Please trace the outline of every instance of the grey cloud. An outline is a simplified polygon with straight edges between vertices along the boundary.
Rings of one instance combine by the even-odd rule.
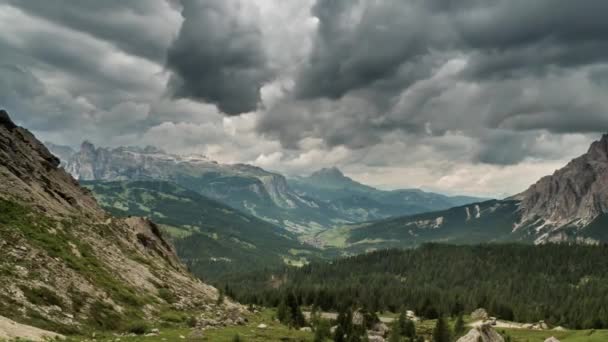
[[[173,38],[175,28],[174,17],[179,18],[178,14],[172,15],[170,9],[175,7],[165,0],[128,1],[116,0],[82,0],[76,1],[60,0],[30,1],[8,0],[11,5],[20,8],[28,13],[51,21],[79,32],[83,32],[107,41],[126,52],[162,63],[165,58],[167,48]]]
[[[342,96],[352,90],[375,85],[389,85],[396,76],[400,76],[400,69],[405,63],[409,62],[422,67],[421,61],[432,46],[447,44],[449,33],[445,16],[432,14],[422,0],[405,2],[396,0],[377,2],[342,0],[318,0],[312,12],[320,21],[314,48],[309,60],[309,65],[302,70],[298,79],[297,90],[298,97],[303,98],[325,97],[334,99]],[[416,78],[415,77],[397,77],[399,87]],[[426,74],[419,70],[418,74]]]
[[[229,115],[239,114],[255,110],[260,100],[260,88],[272,75],[268,67],[260,30],[256,24],[254,11],[246,12],[245,3],[240,0],[185,0],[182,4],[184,21],[178,36],[168,52],[167,67],[173,72],[173,76],[169,82],[168,89],[175,98],[189,98],[216,104],[221,111]]]

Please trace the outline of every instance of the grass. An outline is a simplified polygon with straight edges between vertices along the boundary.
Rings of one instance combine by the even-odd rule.
[[[561,342],[601,342],[608,341],[608,330],[586,330],[550,331],[525,330],[515,329],[497,329],[500,333],[504,332],[510,336],[513,342],[542,342],[552,336],[556,338]]]
[[[241,341],[250,342],[270,342],[274,341],[293,342],[311,342],[313,339],[313,333],[291,329],[273,320],[275,314],[274,310],[268,309],[258,314],[249,316],[249,323],[244,326],[234,326],[217,329],[204,330],[202,338],[192,334],[194,330],[188,327],[186,322],[181,326],[177,326],[159,327],[160,333],[156,336],[146,336],[140,335],[124,336],[120,336],[120,340],[126,342],[145,342],[178,341],[182,340],[191,341],[230,342],[238,335]],[[96,340],[109,342],[116,340],[117,336],[110,333],[95,333]],[[92,336],[92,332],[86,336],[73,336],[66,341],[70,342],[76,342]],[[257,328],[260,323],[266,324],[268,327],[264,329]],[[142,327],[148,330],[154,327],[150,324],[146,324]],[[132,326],[138,328],[138,326]]]

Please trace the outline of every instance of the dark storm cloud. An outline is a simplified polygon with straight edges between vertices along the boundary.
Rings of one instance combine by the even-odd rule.
[[[477,140],[482,147],[473,156],[474,161],[495,164],[515,164],[529,157],[554,157],[553,151],[535,148],[537,138],[547,131],[557,134],[608,131],[608,102],[603,94],[608,90],[605,79],[608,56],[608,2],[601,0],[570,1],[566,0],[464,0],[460,1],[396,0],[375,1],[318,0],[311,12],[319,21],[310,56],[296,78],[294,98],[269,110],[259,123],[258,130],[266,135],[279,138],[284,146],[293,147],[304,138],[312,136],[322,139],[327,146],[345,145],[353,149],[379,143],[386,135],[397,131],[420,136],[438,136],[455,132]]]
[[[158,22],[158,19],[168,21],[167,13],[170,7],[166,0],[134,1],[112,0],[81,0],[77,1],[61,0],[29,1],[7,0],[10,5],[20,8],[28,13],[51,21],[79,32],[83,32],[107,41],[126,52],[162,63],[166,54],[166,49],[172,38],[172,33],[167,22]]]
[[[319,20],[318,31],[314,47],[309,60],[309,65],[303,69],[298,80],[297,93],[300,98],[313,98],[318,97],[339,98],[351,90],[376,85],[385,87],[389,85],[402,87],[428,72],[425,68],[424,57],[429,55],[429,49],[435,45],[443,45],[449,43],[450,33],[447,29],[446,16],[432,14],[423,1],[393,1],[373,2],[345,0],[319,0],[314,7],[312,12]],[[400,68],[407,67],[407,63],[419,66],[417,72],[413,74],[401,75]]]
[[[253,11],[245,11],[246,2],[238,0],[184,0],[182,14],[184,21],[178,36],[168,52],[167,66],[174,74],[168,85],[169,90],[176,98],[189,98],[215,104],[223,112],[229,115],[239,114],[255,110],[260,100],[260,88],[270,78],[271,74],[267,66],[267,59],[262,44],[262,36]]]
[[[304,98],[324,97],[339,98],[349,91],[372,86],[394,79],[400,67],[410,62],[425,68],[419,63],[422,58],[433,53],[463,53],[473,56],[467,71],[473,78],[507,75],[512,72],[533,72],[549,67],[572,67],[606,60],[608,55],[608,21],[604,18],[608,10],[608,2],[600,0],[571,1],[567,0],[505,0],[431,1],[416,0],[404,1],[390,0],[381,2],[342,0],[318,0],[312,12],[320,21],[314,48],[309,60],[309,66],[303,70],[298,81],[298,95]],[[414,80],[407,79],[399,84],[403,89]]]

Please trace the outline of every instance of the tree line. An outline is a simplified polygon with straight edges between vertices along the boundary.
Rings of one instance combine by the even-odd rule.
[[[300,268],[287,267],[250,274],[231,275],[216,284],[225,289],[226,294],[242,302],[277,307],[288,293],[294,295],[294,302],[328,311],[336,311],[345,307],[361,307],[370,312],[392,311],[397,313],[402,308],[408,308],[424,318],[435,319],[445,315],[455,317],[482,307],[498,318],[522,322],[535,322],[542,320],[552,325],[573,328],[608,328],[608,246],[558,245],[554,244],[538,246],[514,244],[493,244],[470,246],[427,244],[411,250],[384,250],[327,262],[315,262]]]

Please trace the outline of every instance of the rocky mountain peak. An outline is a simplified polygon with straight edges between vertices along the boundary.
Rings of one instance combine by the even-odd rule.
[[[573,160],[564,167],[556,171],[553,175],[544,177],[521,194],[514,196],[513,199],[521,200],[522,222],[541,221],[551,226],[558,227],[569,225],[578,226],[584,226],[590,223],[601,215],[608,213],[608,135],[603,135],[601,139],[592,143],[587,153]]]
[[[596,161],[608,161],[608,134],[604,134],[601,139],[592,143],[587,153],[587,155],[591,160]]]
[[[345,176],[341,171],[341,170],[336,167],[332,167],[330,168],[323,168],[311,174],[311,178],[315,177],[316,178],[338,179],[346,178],[345,177]]]
[[[8,114],[5,110],[0,110],[0,125],[1,125],[10,130],[11,130],[17,127],[10,118]]]
[[[91,142],[87,140],[86,140],[82,142],[80,150],[85,153],[92,153],[96,151],[96,149],[95,145]]]

